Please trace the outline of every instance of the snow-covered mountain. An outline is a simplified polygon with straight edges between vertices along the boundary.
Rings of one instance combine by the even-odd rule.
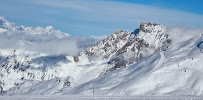
[[[91,89],[94,85],[95,89],[95,94],[100,95],[157,95],[203,95],[202,86],[203,79],[202,75],[203,71],[202,61],[203,55],[197,45],[199,43],[202,41],[199,35],[189,40],[176,44],[172,45],[169,49],[160,53],[155,54],[147,58],[144,58],[136,63],[124,69],[119,70],[105,75],[101,77],[79,86],[73,89],[69,89],[65,88],[58,94],[72,94],[87,95],[91,95],[92,91]]]
[[[41,95],[47,94],[66,95],[92,95],[92,88],[95,88],[95,95],[128,95],[176,95],[203,95],[202,87],[202,83],[203,79],[201,73],[202,75],[202,61],[203,55],[200,50],[197,46],[202,40],[200,36],[196,36],[189,40],[173,45],[167,50],[160,53],[157,53],[152,56],[145,58],[130,66],[126,68],[115,71],[104,75],[83,84],[77,86],[73,88],[67,87],[64,85],[65,79],[54,78],[50,80],[37,82],[29,81],[29,80],[10,89],[6,94],[26,95],[24,94]],[[84,78],[87,76],[83,76]]]
[[[173,40],[167,32],[165,26],[148,22],[141,23],[139,28],[132,32],[124,31],[118,31],[111,35],[94,46],[88,45],[87,44],[95,41],[88,38],[88,42],[84,42],[83,38],[77,38],[79,41],[69,38],[74,38],[65,33],[55,30],[51,27],[41,28],[43,27],[31,28],[21,26],[17,26],[13,23],[9,23],[5,18],[1,18],[0,35],[3,42],[12,44],[10,46],[6,46],[0,43],[0,90],[2,95],[92,95],[93,89],[94,88],[95,95],[177,95],[203,95],[203,88],[201,85],[203,81],[201,68],[203,70],[201,60],[203,57],[202,48],[203,40],[200,34],[197,36],[191,37],[190,39],[173,44]],[[91,46],[85,50],[80,52],[75,52],[82,44],[87,46],[81,46],[85,48]],[[18,47],[12,46],[17,40]],[[16,39],[15,42],[7,42]],[[75,53],[73,55],[65,52]],[[71,43],[68,46],[65,42]],[[63,48],[60,47],[61,43]],[[42,48],[44,49],[39,49],[38,47]],[[23,35],[19,37],[18,35]]]
[[[55,30],[51,27],[45,27],[47,28],[39,27],[34,28],[30,27],[17,26],[13,23],[11,23],[5,19],[6,18],[1,17],[0,48],[0,88],[1,92],[9,89],[23,83],[27,81],[39,82],[57,78],[64,79],[68,78],[71,82],[71,87],[75,86],[75,85],[84,83],[99,76],[100,71],[107,65],[100,63],[102,62],[91,63],[86,60],[86,57],[80,56],[81,59],[84,58],[84,60],[77,63],[74,63],[73,56],[78,54],[79,51],[88,47],[89,46],[93,45],[103,38],[99,37],[73,37],[66,33],[60,32],[62,31]],[[84,80],[81,76],[88,74],[91,70],[95,71],[91,77],[87,76]],[[96,69],[97,64],[102,67]],[[64,84],[66,84],[69,82],[65,79]],[[85,66],[90,66],[88,68]]]
[[[5,32],[6,30],[11,31],[21,31],[27,33],[25,34],[36,35],[43,35],[55,38],[63,38],[71,35],[68,34],[63,32],[62,32],[59,30],[55,30],[52,26],[48,26],[44,28],[45,27],[26,27],[22,25],[19,26],[15,25],[15,23],[10,22],[3,17],[0,16],[0,32]]]
[[[142,22],[139,29],[137,29],[131,33],[126,31],[118,31],[113,34],[105,39],[95,46],[90,48],[85,51],[85,54],[89,56],[87,57],[92,60],[96,59],[97,61],[98,57],[102,57],[106,59],[110,59],[108,63],[109,63],[115,66],[105,71],[104,73],[125,67],[138,61],[143,58],[148,57],[156,53],[158,53],[162,51],[167,49],[171,43],[171,40],[165,30],[166,27],[159,24],[155,24],[148,22]]]

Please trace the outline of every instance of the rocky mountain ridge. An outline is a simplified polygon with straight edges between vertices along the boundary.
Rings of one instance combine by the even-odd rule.
[[[171,44],[171,40],[169,36],[165,31],[166,27],[159,24],[152,23],[148,22],[142,22],[139,29],[137,29],[131,33],[126,31],[118,31],[113,34],[106,39],[102,41],[97,45],[86,50],[85,53],[89,58],[90,60],[94,60],[98,57],[102,57],[106,59],[109,59],[109,64],[114,64],[114,67],[107,70],[105,73],[128,66],[145,57],[148,57],[156,53],[158,53],[162,51],[167,49]]]

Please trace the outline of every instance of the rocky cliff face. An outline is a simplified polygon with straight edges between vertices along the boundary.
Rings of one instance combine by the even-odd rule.
[[[167,49],[170,44],[171,41],[168,35],[168,34],[165,33],[165,28],[167,27],[157,24],[153,24],[148,22],[146,23],[142,22],[144,23],[141,23],[140,28],[138,33],[133,32],[127,43],[119,50],[118,51],[116,55],[114,55],[110,61],[110,64],[115,64],[114,70],[116,68],[120,68],[125,67],[136,62],[144,57],[148,57],[154,54],[155,53],[157,53]]]
[[[130,32],[124,31],[120,30],[122,31],[118,31],[113,34],[105,39],[95,46],[94,46],[90,48],[85,51],[85,55],[87,55],[90,60],[97,60],[94,58],[102,57],[106,59],[109,59],[110,58],[120,49],[127,43],[128,39],[130,36]]]
[[[109,64],[114,65],[114,67],[110,69],[109,69],[104,73],[111,71],[125,67],[138,61],[144,57],[148,57],[154,54],[162,51],[167,49],[171,42],[171,41],[168,35],[165,31],[166,27],[159,24],[152,23],[148,22],[142,22],[139,29],[137,29],[131,33],[130,32],[118,31],[101,42],[97,45],[93,47],[88,49],[85,53],[90,58],[98,56],[103,57],[107,59],[110,59]]]

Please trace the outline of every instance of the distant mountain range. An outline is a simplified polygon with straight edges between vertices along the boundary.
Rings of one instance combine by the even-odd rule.
[[[62,38],[67,36],[71,36],[69,34],[62,32],[59,30],[55,30],[52,26],[48,26],[44,28],[42,27],[26,27],[22,25],[18,26],[15,25],[15,23],[12,23],[8,21],[3,17],[0,17],[0,26],[1,30],[12,31],[20,31],[24,32],[28,34],[37,35],[46,35],[50,37],[58,38]]]

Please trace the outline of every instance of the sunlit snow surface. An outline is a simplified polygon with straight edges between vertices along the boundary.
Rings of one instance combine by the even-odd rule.
[[[203,95],[203,88],[202,84],[203,80],[202,71],[203,68],[202,63],[203,53],[201,53],[199,47],[198,49],[196,45],[202,40],[198,35],[196,37],[180,43],[171,46],[168,50],[161,53],[158,53],[150,57],[142,59],[142,60],[126,68],[112,72],[100,77],[96,78],[94,77],[99,75],[97,72],[103,68],[104,68],[103,64],[98,62],[94,64],[86,64],[92,66],[87,66],[83,69],[86,66],[79,66],[84,70],[71,70],[75,73],[78,73],[75,71],[79,71],[78,78],[75,78],[76,84],[83,83],[72,88],[66,87],[61,87],[61,83],[56,80],[58,79],[52,79],[47,81],[43,81],[29,85],[29,82],[19,85],[7,91],[7,95],[47,95],[51,94],[56,95],[79,95],[92,96],[92,89],[94,85],[96,95],[121,96],[149,95],[171,95],[175,96],[180,95],[192,95],[199,96]],[[90,79],[90,82],[84,82],[84,79]],[[101,69],[98,69],[97,66],[100,66]],[[72,71],[67,69],[63,71]],[[85,64],[82,61],[81,64]],[[59,88],[59,92],[57,89],[55,88]]]
[[[9,97],[3,96],[5,97],[0,97],[0,100],[202,100],[203,98],[203,97],[199,96],[7,96]]]

